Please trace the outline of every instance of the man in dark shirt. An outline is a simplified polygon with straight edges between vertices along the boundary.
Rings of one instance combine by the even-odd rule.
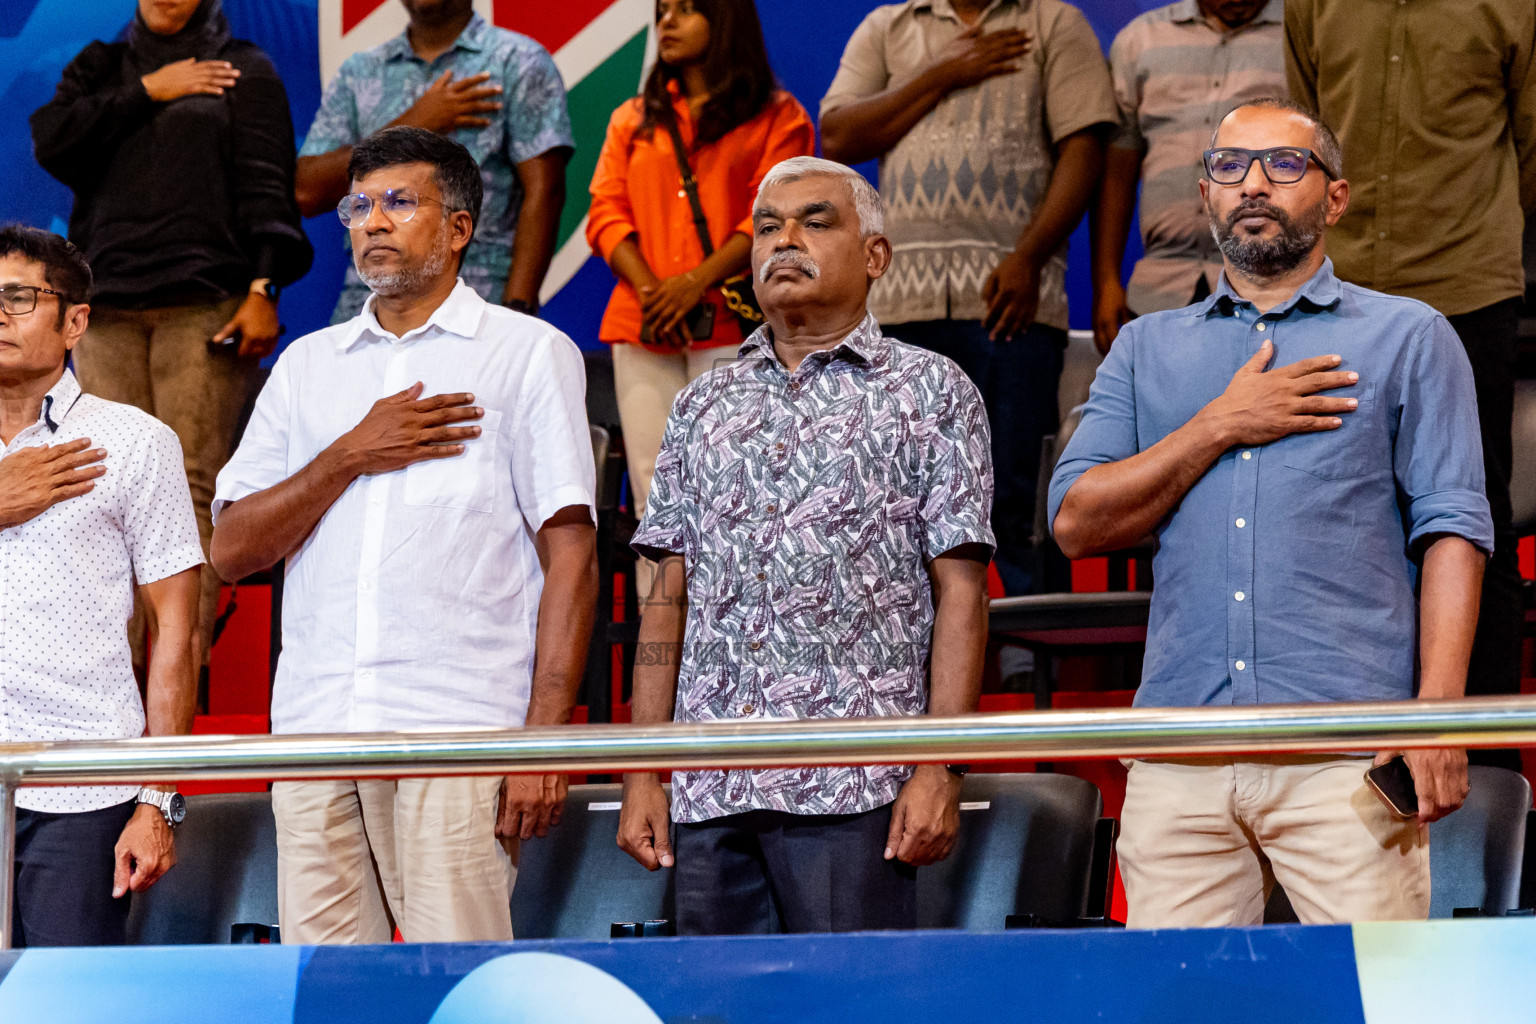
[[[1468,680],[1469,694],[1518,693],[1524,606],[1510,496],[1514,365],[1520,303],[1525,285],[1521,263],[1523,214],[1536,209],[1536,3],[1524,0],[1293,0],[1285,8],[1286,65],[1290,96],[1337,127],[1343,147],[1343,174],[1356,185],[1350,206],[1330,236],[1327,249],[1343,280],[1428,303],[1447,317],[1466,350],[1475,380],[1488,494],[1497,544],[1485,575],[1478,629]],[[1474,760],[1520,769],[1519,755],[1512,751],[1474,751]]]
[[[36,155],[42,166],[76,193],[69,234],[91,264],[95,279],[90,327],[74,351],[75,370],[85,392],[142,409],[171,426],[181,442],[205,555],[212,530],[209,508],[216,475],[230,455],[239,416],[258,380],[259,360],[272,352],[279,336],[278,289],[307,272],[312,256],[293,198],[294,142],[285,89],[267,57],[251,43],[232,39],[219,0],[142,1],[124,42],[90,44],[66,68],[54,98],[30,118]],[[206,572],[199,609],[198,649],[205,664],[218,600],[218,578]],[[136,666],[144,665],[142,614],[136,613],[130,632]]]

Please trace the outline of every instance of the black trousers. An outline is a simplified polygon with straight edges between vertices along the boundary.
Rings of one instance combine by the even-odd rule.
[[[766,810],[733,815],[700,823],[679,823],[675,831],[677,932],[681,935],[755,934],[905,929],[916,927],[916,867],[883,858],[890,818],[889,806],[858,815],[798,815]]]
[[[1524,609],[1510,494],[1515,363],[1520,299],[1511,298],[1468,313],[1447,317],[1463,344],[1472,367],[1479,410],[1487,492],[1495,534],[1495,550],[1485,571],[1479,619],[1468,674],[1467,695],[1506,695],[1518,693]],[[1521,770],[1520,754],[1515,750],[1473,751],[1468,752],[1472,762]]]
[[[136,800],[98,810],[76,813],[52,813],[17,809],[15,900],[12,919],[15,947],[123,945],[131,897],[112,898],[115,845],[136,807]]]

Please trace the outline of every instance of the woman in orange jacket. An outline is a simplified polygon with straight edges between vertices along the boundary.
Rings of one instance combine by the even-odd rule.
[[[612,345],[616,391],[637,515],[643,513],[669,410],[679,390],[718,361],[733,359],[746,334],[718,285],[749,269],[752,203],[763,174],[782,159],[814,153],[814,126],[802,105],[775,84],[753,0],[657,0],[658,59],[640,95],[613,112],[593,180],[586,238],[619,278],[601,323],[600,340]],[[675,131],[694,176],[712,252],[702,244],[673,140]],[[637,581],[642,595],[649,591],[650,569],[644,566]],[[731,289],[750,288],[750,277]]]

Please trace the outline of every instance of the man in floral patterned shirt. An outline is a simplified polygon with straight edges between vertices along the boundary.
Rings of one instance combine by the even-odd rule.
[[[978,392],[953,361],[885,337],[865,306],[869,287],[891,264],[879,196],[856,171],[828,161],[802,156],[778,164],[763,180],[755,207],[752,265],[767,324],[741,346],[739,360],[702,376],[679,395],[669,421],[645,518],[632,543],[660,565],[644,614],[634,686],[634,722],[825,718],[968,713],[977,706],[986,636],[986,566],[995,543],[988,518],[993,493],[988,424]],[[890,766],[675,772],[670,817],[677,825],[675,852],[669,839],[669,802],[655,773],[627,775],[618,842],[648,869],[676,865],[677,927],[684,934],[862,930],[916,926],[915,868],[946,857],[957,833],[961,766]]]
[[[347,170],[353,146],[381,128],[408,124],[444,135],[467,147],[482,171],[484,202],[475,234],[463,256],[459,276],[485,300],[531,314],[537,313],[540,288],[553,254],[563,205],[565,167],[574,145],[563,83],[550,54],[532,38],[488,24],[466,0],[401,0],[411,19],[407,31],[372,49],[348,56],[328,86],[298,157],[294,188],[305,217],[331,211],[348,192],[350,181]],[[344,284],[331,323],[341,323],[358,315],[370,294],[349,259]]]

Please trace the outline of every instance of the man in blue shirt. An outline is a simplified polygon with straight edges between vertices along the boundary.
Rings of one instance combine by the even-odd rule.
[[[348,57],[327,87],[297,160],[295,191],[305,217],[330,211],[349,191],[348,165],[354,145],[384,127],[406,124],[442,134],[466,146],[481,169],[484,204],[475,234],[463,256],[459,276],[485,300],[531,314],[537,313],[540,288],[554,252],[565,195],[564,170],[574,145],[563,82],[549,53],[531,38],[490,25],[472,9],[471,0],[401,0],[411,17],[407,31],[379,46]],[[350,262],[332,323],[341,323],[358,315],[370,293]]]
[[[1071,558],[1121,548],[1150,533],[1157,537],[1154,595],[1139,706],[1179,706],[1454,698],[1463,695],[1486,554],[1493,546],[1472,377],[1466,356],[1447,320],[1425,304],[1342,283],[1324,255],[1323,235],[1348,207],[1349,183],[1338,178],[1338,145],[1326,126],[1284,101],[1261,101],[1236,108],[1219,123],[1199,186],[1225,263],[1217,292],[1201,304],[1146,316],[1127,325],[1099,372],[1088,405],[1051,482],[1049,511],[1055,537]],[[1119,849],[1133,927],[1258,924],[1270,889],[1279,880],[1303,922],[1426,917],[1430,898],[1427,823],[1459,807],[1467,789],[1465,752],[1441,749],[1406,753],[1420,799],[1417,820],[1399,821],[1364,786],[1368,757],[1315,756],[1132,762]]]

